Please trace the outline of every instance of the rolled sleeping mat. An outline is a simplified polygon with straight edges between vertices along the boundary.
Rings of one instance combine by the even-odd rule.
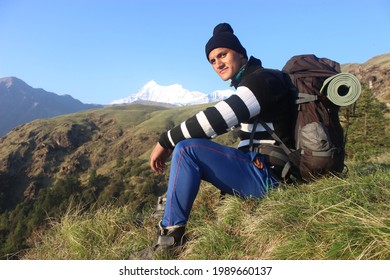
[[[327,97],[330,101],[336,105],[341,106],[347,106],[355,102],[359,97],[361,93],[361,85],[358,79],[353,75],[349,73],[340,73],[332,76],[325,80],[321,89],[320,92]]]

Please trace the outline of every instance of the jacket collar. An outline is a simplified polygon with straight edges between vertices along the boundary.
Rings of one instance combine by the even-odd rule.
[[[231,79],[231,83],[230,86],[234,86],[236,88],[238,87],[244,77],[251,73],[260,68],[263,68],[261,60],[251,56],[247,63],[243,66],[241,68],[237,74]]]

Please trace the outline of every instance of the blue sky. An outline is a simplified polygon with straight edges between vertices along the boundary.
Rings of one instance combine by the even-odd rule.
[[[342,0],[316,1],[227,0],[223,1],[203,0],[192,1],[176,0],[0,0],[0,77],[14,76],[23,80],[31,86],[60,94],[69,94],[85,103],[107,104],[111,101],[129,96],[152,79],[161,85],[181,84],[189,90],[209,93],[215,90],[228,88],[228,82],[223,82],[212,70],[206,59],[204,47],[215,25],[221,22],[229,22],[248,53],[261,59],[265,67],[280,69],[292,55],[313,53],[320,57],[327,57],[342,63],[356,62],[363,63],[374,56],[390,52],[390,1],[386,0]]]

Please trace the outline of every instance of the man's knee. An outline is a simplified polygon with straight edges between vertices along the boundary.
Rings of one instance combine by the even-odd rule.
[[[207,146],[208,142],[204,142],[209,140],[205,139],[197,138],[194,138],[190,139],[186,139],[179,142],[175,147],[175,148],[173,152],[173,157],[190,157],[194,159],[198,157],[197,156],[199,149],[203,150],[202,149]]]

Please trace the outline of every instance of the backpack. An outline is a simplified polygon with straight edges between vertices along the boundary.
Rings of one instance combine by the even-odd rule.
[[[295,94],[297,107],[295,119],[295,149],[289,149],[279,138],[274,131],[270,129],[266,123],[260,119],[257,120],[268,132],[276,142],[276,145],[262,144],[256,150],[263,154],[271,170],[271,174],[283,180],[295,179],[309,181],[324,175],[341,173],[344,169],[345,147],[344,133],[338,115],[340,107],[332,102],[327,98],[324,86],[331,78],[340,73],[340,64],[327,58],[318,58],[314,55],[299,55],[291,58],[281,70],[290,77],[292,83],[291,94]]]

